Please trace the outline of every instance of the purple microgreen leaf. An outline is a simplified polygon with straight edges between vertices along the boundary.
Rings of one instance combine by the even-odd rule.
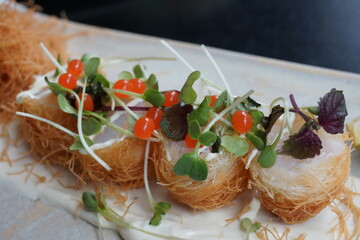
[[[279,105],[277,105],[273,107],[271,113],[268,117],[264,117],[262,121],[262,124],[265,130],[265,133],[267,136],[270,132],[273,126],[278,119],[284,112],[284,108]]]
[[[313,131],[310,126],[304,125],[299,131],[299,132],[295,134],[290,136],[289,139],[285,140],[283,145],[279,153],[280,154],[288,155],[294,157],[292,158],[301,159],[312,158],[316,155],[319,155],[322,148],[322,144],[320,139]]]
[[[189,104],[179,103],[178,103],[169,108],[165,108],[164,111],[162,119],[160,123],[161,128],[166,136],[171,139],[175,141],[179,141],[184,140],[186,135],[188,131],[188,126],[187,117],[189,113],[193,111],[193,106]]]
[[[303,113],[298,106],[293,95],[294,94],[290,94],[290,98],[291,104],[292,104],[294,109],[293,108],[293,112],[294,112],[300,115],[305,121],[306,122],[310,120],[310,117]]]
[[[318,121],[322,128],[323,127],[325,131],[332,134],[343,133],[345,117],[348,115],[344,96],[342,92],[337,90],[334,88],[322,98],[320,98],[319,105],[319,114]]]

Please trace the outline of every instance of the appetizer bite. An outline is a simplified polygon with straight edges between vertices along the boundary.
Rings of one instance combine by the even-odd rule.
[[[20,92],[28,89],[34,81],[33,75],[44,74],[54,68],[53,65],[46,56],[37,47],[40,41],[45,43],[53,54],[58,54],[59,59],[66,58],[65,43],[71,36],[64,33],[63,28],[63,24],[54,18],[41,19],[35,15],[35,7],[28,10],[22,10],[16,9],[16,3],[12,1],[5,2],[0,4],[0,81],[1,85],[0,92],[1,97],[0,104],[0,122],[3,124],[8,123],[11,117],[14,113],[14,103],[16,95]]]
[[[135,67],[135,76],[129,72],[121,74],[128,79],[121,79],[114,83],[110,82],[98,71],[101,59],[85,55],[80,59],[72,59],[65,69],[55,61],[42,45],[45,51],[57,66],[57,71],[49,73],[45,78],[39,76],[30,90],[20,93],[17,97],[18,115],[25,116],[20,118],[20,128],[26,139],[30,144],[32,150],[41,156],[43,161],[51,165],[56,165],[64,168],[68,168],[82,180],[93,180],[108,184],[117,184],[126,188],[134,188],[143,186],[143,178],[144,160],[146,139],[150,139],[152,134],[142,135],[136,132],[137,125],[139,121],[149,108],[150,104],[143,102],[127,100],[130,96],[115,92],[127,89],[130,94],[143,95],[148,86],[139,66]],[[131,116],[125,114],[124,109],[131,113]],[[150,164],[148,173],[153,172]],[[125,104],[123,100],[128,101],[129,107]]]
[[[192,72],[179,95],[179,102],[165,108],[162,120],[160,124],[164,134],[170,139],[165,143],[159,143],[158,154],[154,161],[156,175],[159,183],[168,189],[176,200],[186,204],[195,209],[207,210],[222,207],[246,190],[249,177],[249,173],[245,168],[245,161],[251,148],[249,142],[243,134],[250,134],[253,124],[253,119],[251,115],[253,106],[253,101],[249,96],[252,90],[241,97],[232,98],[225,90],[220,96],[206,96],[202,102],[195,108],[191,99],[195,99],[194,91],[189,89],[190,82],[200,77],[200,72]]]
[[[347,114],[344,96],[341,91],[333,89],[322,98],[321,98],[317,107],[304,108],[300,109],[297,105],[293,96],[291,94],[290,99],[293,106],[290,111],[296,114],[295,121],[288,121],[291,114],[288,107],[283,108],[278,105],[272,108],[270,116],[263,120],[263,125],[266,131],[268,144],[262,151],[256,160],[251,161],[250,170],[253,185],[259,192],[261,202],[263,206],[278,216],[286,223],[299,223],[315,216],[333,201],[342,190],[349,175],[350,167],[350,157],[351,149],[347,143],[349,139],[348,134],[343,131],[345,118]],[[284,115],[281,120],[280,115]]]

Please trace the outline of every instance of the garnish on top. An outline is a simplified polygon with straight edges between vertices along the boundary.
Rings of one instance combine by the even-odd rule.
[[[290,111],[296,113],[305,121],[304,125],[300,128],[299,132],[291,135],[289,137],[284,143],[279,151],[274,151],[279,141],[281,134],[279,134],[275,142],[271,145],[266,146],[260,155],[258,160],[262,167],[271,167],[275,162],[277,154],[284,154],[300,160],[308,158],[312,158],[320,154],[320,150],[322,149],[322,144],[320,139],[316,133],[321,127],[328,133],[333,134],[343,133],[345,117],[347,116],[347,112],[345,100],[343,92],[332,88],[329,93],[325,94],[319,101],[317,107],[309,107],[304,109],[313,115],[317,116],[317,119],[308,115],[302,110],[298,106],[293,95],[290,95],[290,100],[293,107]],[[277,106],[273,107],[271,114],[262,122],[265,129],[267,134],[270,132],[272,127],[278,118],[285,112],[283,107]],[[283,126],[280,131],[282,133]]]
[[[180,91],[172,90],[160,93],[156,77],[152,73],[147,79],[139,64],[135,66],[132,73],[124,71],[119,74],[120,79],[113,83],[99,72],[100,58],[94,57],[85,54],[82,58],[70,61],[66,71],[57,63],[59,72],[58,83],[52,82],[45,79],[53,93],[58,96],[58,103],[61,110],[78,118],[78,129],[79,133],[74,144],[69,149],[78,150],[83,148],[105,167],[110,168],[89,148],[93,143],[90,136],[99,133],[103,125],[129,137],[133,137],[155,141],[165,141],[163,134],[168,138],[174,141],[184,141],[189,148],[193,148],[193,151],[185,154],[174,164],[173,171],[179,175],[187,175],[194,180],[203,181],[207,179],[208,170],[206,161],[200,157],[199,150],[202,146],[210,147],[213,154],[224,150],[239,157],[245,156],[251,148],[249,142],[261,153],[258,160],[262,167],[270,167],[275,163],[277,154],[286,154],[298,159],[310,158],[319,154],[322,147],[321,141],[315,132],[321,127],[330,134],[342,133],[344,124],[344,120],[347,113],[343,92],[333,89],[319,101],[318,107],[311,107],[306,109],[311,113],[318,116],[317,120],[305,114],[297,105],[293,96],[289,97],[294,108],[289,108],[283,98],[279,98],[274,101],[284,101],[284,108],[277,105],[272,108],[271,114],[266,118],[260,109],[261,105],[251,98],[252,89],[239,98],[229,94],[230,88],[219,95],[207,95],[203,100],[199,99],[193,85],[199,79],[203,79],[199,71],[193,71],[188,77]],[[288,117],[289,111],[296,113],[304,119],[305,123],[298,133],[291,135],[284,143],[279,151],[275,150],[282,135],[285,124],[282,125],[277,137],[272,144],[268,145],[267,136],[278,118],[284,114],[284,122]],[[112,123],[109,117],[110,111],[121,110],[128,111],[130,122],[130,129],[124,129]],[[124,100],[131,97],[141,99],[152,105],[145,116],[139,116],[134,112],[138,109],[127,106]]]

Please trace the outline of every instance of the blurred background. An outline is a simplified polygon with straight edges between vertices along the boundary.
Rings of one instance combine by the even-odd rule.
[[[103,0],[99,1],[91,0],[78,0],[74,1],[64,0],[35,0],[35,3],[41,5],[45,13],[60,16],[65,13],[68,19],[73,21],[132,32],[206,45],[241,52],[273,58],[318,66],[340,70],[360,73],[360,33],[358,27],[360,23],[360,1],[356,0],[336,1],[326,0],[308,1],[304,0],[292,1],[266,1],[254,0],[250,1],[230,0]]]

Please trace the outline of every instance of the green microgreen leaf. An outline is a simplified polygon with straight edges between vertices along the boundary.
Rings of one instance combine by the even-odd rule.
[[[319,113],[319,108],[316,106],[310,106],[312,107],[308,107],[307,110],[311,113],[315,115],[318,115]]]
[[[87,192],[83,193],[82,198],[85,209],[92,212],[96,212],[101,214],[104,218],[122,228],[135,230],[146,234],[150,236],[159,238],[160,239],[184,240],[185,239],[181,238],[159,234],[147,231],[144,229],[133,226],[127,222],[126,222],[124,218],[118,214],[112,209],[106,205],[106,202],[104,196],[102,192],[101,191],[100,196],[97,200],[95,194]],[[161,214],[157,214],[160,215],[161,218]]]
[[[48,84],[49,88],[52,92],[52,93],[56,95],[56,96],[60,94],[66,95],[68,89],[67,89],[63,87],[59,84],[58,83],[50,82],[47,76],[45,76],[45,82]]]
[[[206,180],[208,174],[208,170],[206,162],[202,159],[198,157],[194,159],[192,166],[189,173],[189,177],[197,181],[202,181]]]
[[[156,107],[160,107],[164,104],[165,100],[165,99],[164,95],[157,90],[153,89],[148,89],[144,94],[144,99],[150,103],[154,106]]]
[[[90,117],[90,118],[82,120],[82,129],[84,134],[88,136],[90,136],[97,133],[101,131],[102,127],[102,124],[94,118],[92,117]]]
[[[214,111],[216,112],[220,110],[226,106],[226,104],[228,97],[228,93],[227,91],[223,91],[219,96],[217,100],[215,102],[213,106]]]
[[[245,239],[248,240],[249,240],[249,235],[251,232],[255,232],[261,228],[261,224],[258,222],[252,223],[251,219],[247,218],[245,218],[241,221],[240,225],[242,229],[246,232],[246,236]]]
[[[66,113],[73,114],[77,114],[78,112],[75,108],[71,106],[71,105],[64,95],[63,94],[59,94],[57,98],[58,98],[58,104],[61,110]]]
[[[251,133],[248,133],[245,135],[248,140],[259,150],[263,150],[265,147],[265,142],[259,137]]]
[[[81,60],[83,63],[87,62],[90,58],[91,60],[92,55],[87,53],[86,53],[82,55]]]
[[[257,161],[258,161],[260,165],[264,168],[268,168],[272,167],[275,163],[276,161],[277,153],[272,146],[266,146],[262,151]]]
[[[98,211],[98,202],[95,194],[91,192],[83,192],[82,197],[82,199],[84,206],[87,211],[96,212]]]
[[[129,80],[134,78],[131,72],[127,71],[123,71],[118,74],[118,78],[124,80]]]
[[[158,90],[159,88],[157,80],[155,75],[153,74],[151,74],[145,83],[146,83],[146,88],[149,89],[153,89]]]
[[[218,153],[220,149],[221,143],[221,139],[218,135],[217,138],[216,142],[212,145],[211,149],[211,153]]]
[[[104,87],[109,88],[111,87],[111,84],[109,80],[103,75],[99,73],[95,73],[95,75],[94,73],[90,79],[89,78],[89,83],[93,83],[97,82],[102,83],[100,84]]]
[[[230,152],[240,157],[245,155],[249,150],[249,146],[246,140],[238,136],[223,136],[221,139],[221,146],[223,147]]]
[[[209,96],[206,96],[203,101],[202,101],[198,107],[198,108],[191,112],[188,116],[188,122],[190,122],[194,120],[197,120],[202,127],[206,125],[208,123],[210,115],[210,108],[211,110],[210,104],[211,100]]]
[[[199,135],[200,137],[201,131],[200,126],[197,120],[194,120],[190,122],[189,127],[189,134],[192,139],[198,139]]]
[[[96,57],[93,57],[91,58],[85,62],[85,75],[87,76],[91,76],[91,75],[96,73],[98,72],[98,68],[100,63],[100,58]]]
[[[265,143],[266,143],[266,136],[265,131],[258,129],[253,131],[254,135],[258,137]]]
[[[158,202],[154,207],[154,214],[151,220],[150,221],[150,225],[155,226],[161,225],[160,224],[162,219],[162,215],[164,215],[168,212],[167,211],[171,209],[171,204],[167,202]]]
[[[193,71],[188,77],[185,83],[180,92],[179,99],[183,102],[187,104],[192,104],[196,101],[197,95],[196,91],[192,88],[192,87],[196,80],[200,78],[201,74],[199,71]]]
[[[257,102],[253,99],[250,97],[248,97],[247,100],[249,107],[253,107],[257,108],[261,107],[261,104]]]
[[[257,128],[256,127],[260,122],[262,122],[263,118],[264,118],[264,114],[261,111],[257,110],[252,110],[248,112],[252,118],[253,122],[253,128]]]
[[[133,67],[133,71],[135,76],[135,78],[144,78],[145,76],[143,71],[140,65],[139,64]]]
[[[60,74],[60,72],[58,68],[56,68],[55,72],[53,77],[55,78],[59,76]],[[57,62],[61,65],[62,65],[62,61],[61,56],[59,53],[57,56]]]
[[[189,104],[177,103],[179,104],[175,104],[171,107],[167,108],[164,109],[164,111],[161,122],[160,123],[161,128],[166,136],[171,139],[175,141],[179,141],[184,140],[186,135],[188,131],[188,124],[187,117],[189,113],[193,111],[193,106]]]
[[[198,157],[197,155],[191,152],[192,153],[185,153],[176,163],[173,168],[173,172],[178,175],[182,176],[184,175],[188,175],[192,166],[193,160],[194,159]]]
[[[156,212],[154,212],[153,216],[150,221],[149,224],[153,226],[159,226],[162,220],[162,218],[161,214],[160,214]]]
[[[201,181],[205,180],[207,177],[208,172],[206,162],[202,159],[196,154],[192,153],[185,153],[177,162],[174,166],[173,170],[175,174],[180,175],[180,176],[187,175],[194,180]]]
[[[69,147],[69,150],[73,151],[82,150],[80,149],[85,149],[79,137],[76,137],[76,141]],[[93,145],[93,141],[87,136],[84,135],[85,140],[88,146],[92,146]]]
[[[159,212],[160,214],[165,215],[167,211],[171,209],[171,204],[167,202],[158,202],[155,207],[155,211]]]
[[[208,131],[201,133],[199,137],[199,141],[201,145],[202,144],[206,146],[210,146],[214,144],[215,143],[217,139],[217,135],[214,132]]]

